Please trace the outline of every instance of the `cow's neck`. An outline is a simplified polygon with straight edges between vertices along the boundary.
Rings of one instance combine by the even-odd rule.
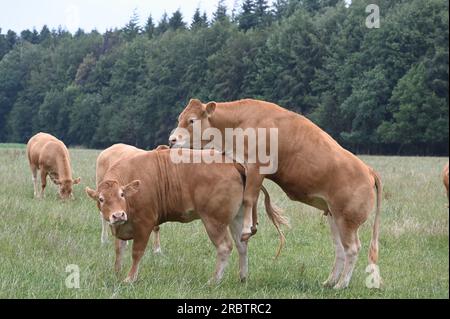
[[[60,181],[67,180],[71,180],[72,178],[70,164],[69,159],[65,153],[61,154],[57,154],[59,155],[56,157],[56,171],[54,172],[53,173],[56,179]]]
[[[154,197],[154,201],[159,223],[161,223],[172,220],[173,215],[182,210],[182,191],[178,169],[181,169],[182,165],[177,165],[172,163],[167,153],[165,154],[158,153],[155,167],[153,188],[154,192],[152,195]]]
[[[240,113],[242,112],[242,108],[232,106],[226,103],[217,103],[216,109],[214,113],[210,118],[210,122],[211,126],[216,128],[220,130],[223,135],[226,128],[230,128],[235,129],[233,128],[239,127],[241,121],[240,118]]]

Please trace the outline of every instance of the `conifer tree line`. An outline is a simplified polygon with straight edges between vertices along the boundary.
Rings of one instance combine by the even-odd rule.
[[[449,65],[448,0],[353,0],[351,4],[337,0],[242,0],[230,9],[220,0],[212,17],[198,9],[192,17],[184,17],[180,10],[164,14],[157,22],[150,14],[143,26],[135,13],[125,26],[104,32],[79,30],[73,34],[61,28],[52,30],[45,26],[40,30],[27,30],[17,33],[0,29],[0,142],[25,142],[39,130],[53,134],[68,144],[100,149],[120,141],[149,150],[159,144],[166,144],[170,131],[176,126],[177,116],[192,97],[205,101],[229,101],[244,98],[255,98],[273,102],[308,117],[348,149],[357,153],[382,154],[447,155],[449,139],[449,94],[448,75]],[[380,28],[366,28],[366,5],[376,3],[380,9]]]

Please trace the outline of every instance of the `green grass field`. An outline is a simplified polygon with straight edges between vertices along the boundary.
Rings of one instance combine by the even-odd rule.
[[[328,276],[334,257],[328,224],[320,212],[305,205],[288,200],[280,188],[270,181],[266,183],[274,201],[290,219],[293,229],[285,229],[287,244],[277,261],[273,259],[278,243],[277,234],[260,205],[260,224],[258,234],[251,239],[249,246],[249,281],[244,284],[239,283],[237,253],[234,249],[222,283],[215,287],[205,285],[215,266],[215,250],[199,220],[189,224],[167,223],[161,227],[162,256],[153,254],[150,247],[142,261],[138,281],[131,285],[122,283],[131,264],[130,245],[125,256],[124,269],[118,278],[113,271],[114,252],[112,241],[106,245],[100,245],[100,219],[95,203],[84,194],[84,187],[95,187],[95,161],[99,151],[71,149],[74,177],[82,176],[82,183],[75,188],[75,201],[64,203],[58,200],[55,186],[49,184],[45,200],[34,200],[31,176],[23,145],[0,145],[0,298],[449,298],[449,213],[444,188],[439,175],[447,159],[427,157],[392,157],[362,156],[363,160],[380,172],[384,185],[379,264],[384,283],[383,289],[371,290],[365,287],[367,252],[374,215],[360,230],[362,248],[349,289],[341,291],[322,288],[321,283]],[[80,267],[80,289],[66,288],[66,265],[75,264]]]

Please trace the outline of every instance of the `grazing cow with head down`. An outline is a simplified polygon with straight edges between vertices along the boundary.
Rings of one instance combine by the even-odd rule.
[[[199,147],[194,145],[194,126],[201,127],[198,131],[207,139],[202,141],[201,147],[208,144],[233,156],[237,153],[235,143],[226,145],[227,130],[234,129],[248,130],[261,129],[267,135],[257,136],[261,140],[270,140],[269,129],[275,129],[277,133],[277,157],[272,159],[279,165],[275,173],[262,174],[261,169],[265,164],[258,158],[256,163],[249,163],[244,198],[244,223],[242,240],[247,240],[256,226],[255,215],[252,211],[265,176],[278,184],[291,199],[305,203],[321,210],[327,215],[331,230],[336,256],[334,265],[330,274],[324,285],[338,289],[348,287],[361,245],[358,236],[358,229],[368,218],[376,203],[376,215],[369,252],[369,261],[370,269],[379,275],[376,265],[378,257],[378,243],[382,186],[378,174],[357,157],[340,146],[332,137],[306,118],[272,103],[249,99],[226,103],[212,102],[205,104],[196,99],[192,99],[178,118],[178,126],[169,138],[169,144],[174,147]],[[270,154],[272,145],[266,143],[257,153]],[[215,141],[216,134],[212,134],[212,129],[219,131],[222,140]],[[245,159],[250,155],[249,147],[245,146]]]
[[[97,158],[96,165],[96,186],[98,186],[103,180],[105,174],[109,169],[112,165],[118,161],[126,159],[136,155],[145,153],[147,151],[129,145],[123,144],[116,144],[101,152]],[[153,249],[154,253],[161,253],[160,240],[160,231],[159,226],[156,226],[153,231],[155,236],[155,239]],[[108,239],[108,234],[107,230],[108,226],[108,222],[101,216],[102,225],[101,244],[106,243]],[[156,148],[156,150],[168,149],[168,146],[161,145]]]
[[[58,193],[61,199],[73,198],[73,185],[80,184],[80,178],[72,179],[71,167],[69,153],[64,143],[52,135],[44,133],[38,133],[31,138],[27,144],[27,155],[32,173],[32,177],[34,188],[34,196],[38,198],[43,198],[46,185],[47,174],[54,183],[58,186]],[[40,171],[41,183],[41,190],[39,190],[37,179],[37,174],[38,170]]]
[[[136,280],[139,262],[145,251],[150,234],[156,225],[172,221],[185,223],[201,218],[210,239],[217,249],[217,261],[215,273],[210,282],[220,282],[232,248],[232,242],[229,231],[230,230],[239,254],[240,275],[241,281],[247,278],[247,243],[239,241],[242,227],[242,206],[244,183],[243,169],[232,163],[182,163],[176,164],[171,157],[171,150],[149,151],[115,163],[105,174],[102,181],[95,190],[86,187],[86,193],[95,201],[104,218],[112,227],[113,235],[119,239],[116,243],[116,253],[115,270],[120,272],[122,261],[123,241],[133,239],[132,254],[132,266],[125,281],[132,282]],[[272,207],[268,193],[263,189],[266,196],[266,211],[279,231],[279,224],[287,224],[286,220]],[[189,151],[191,155],[209,151]]]

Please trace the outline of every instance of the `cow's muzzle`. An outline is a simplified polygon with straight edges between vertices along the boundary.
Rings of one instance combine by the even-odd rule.
[[[127,220],[127,214],[123,211],[119,212],[117,212],[113,213],[110,217],[110,224],[113,225],[119,225],[125,223]]]

